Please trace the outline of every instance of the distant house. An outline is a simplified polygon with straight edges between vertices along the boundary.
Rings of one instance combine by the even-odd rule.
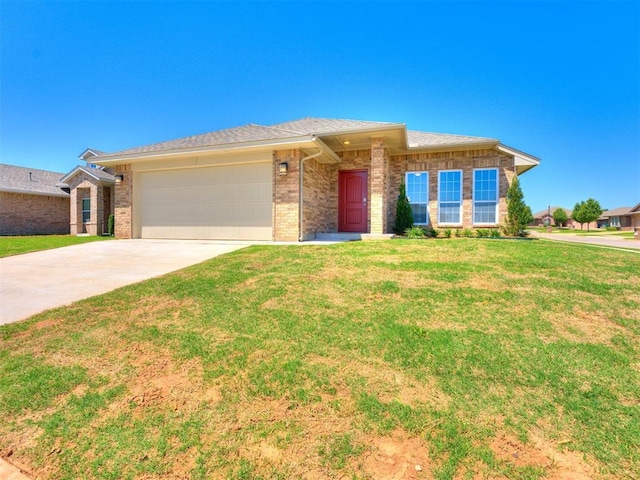
[[[81,234],[98,235],[108,234],[108,216],[114,212],[114,194],[115,176],[108,170],[91,163],[92,158],[103,153],[92,149],[88,149],[79,157],[87,162],[87,166],[78,166],[62,177],[60,181],[68,187],[70,192],[70,215],[68,219],[71,235]]]
[[[102,152],[87,149],[80,157],[87,162],[86,166],[79,166],[66,174],[17,166],[0,164],[0,235],[79,234],[100,235],[108,233],[108,216],[114,212],[114,192],[115,176],[106,169],[91,163],[91,158]]]
[[[601,216],[598,220],[598,228],[606,228],[613,227],[622,230],[632,230],[634,226],[636,227],[640,226],[638,216],[640,213],[640,203],[634,207],[620,207],[603,212]]]
[[[0,164],[0,235],[64,234],[69,234],[70,194],[58,184],[63,174],[57,172]]]
[[[579,229],[581,228],[580,224],[571,218],[573,211],[562,207],[552,206],[551,207],[533,214],[533,221],[528,225],[532,226],[536,226],[540,227],[550,225],[555,225],[555,222],[553,218],[553,213],[558,209],[562,209],[566,214],[568,219],[565,225],[560,225],[572,229]],[[589,229],[597,228],[597,222],[593,222],[589,224]],[[587,224],[583,224],[583,228],[587,228]]]

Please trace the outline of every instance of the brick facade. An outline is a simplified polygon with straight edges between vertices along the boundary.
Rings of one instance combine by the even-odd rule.
[[[345,170],[366,170],[368,174],[368,233],[392,233],[398,193],[406,172],[417,171],[429,171],[429,214],[432,226],[437,227],[437,211],[438,171],[458,169],[463,171],[463,211],[461,227],[472,228],[472,195],[473,169],[478,168],[498,168],[499,175],[499,223],[503,223],[506,215],[505,194],[515,174],[514,162],[512,157],[495,149],[469,150],[391,155],[385,147],[383,138],[372,138],[370,149],[355,150],[335,153],[340,159],[340,163],[321,163],[315,158],[304,161],[303,190],[303,218],[302,239],[310,239],[320,233],[335,233],[338,229],[338,173]],[[273,240],[278,241],[298,241],[301,235],[299,227],[300,217],[300,161],[309,155],[298,148],[273,151],[272,179],[273,183],[272,196]],[[115,188],[116,236],[120,238],[133,238],[133,199],[134,177],[130,164],[117,166],[116,174],[124,175],[123,182]],[[286,175],[279,175],[279,164],[287,162],[288,170]]]
[[[66,197],[0,192],[0,235],[27,235],[50,234],[69,234],[70,198]]]
[[[108,228],[107,223],[109,214],[111,213],[114,200],[114,190],[112,184],[106,184],[92,177],[80,169],[68,182],[70,189],[70,215],[68,218],[70,225],[70,231],[71,235],[85,234],[94,235],[100,235],[108,233]],[[87,224],[82,221],[82,203],[84,198],[90,198],[90,220]]]
[[[506,202],[505,195],[515,175],[515,170],[513,158],[494,149],[411,154],[392,156],[390,176],[387,229],[391,232],[395,217],[395,212],[400,184],[404,179],[406,172],[429,172],[429,202],[428,206],[430,222],[434,229],[438,227],[437,217],[438,205],[438,172],[444,170],[462,170],[463,190],[462,223],[460,227],[469,228],[473,227],[472,213],[473,209],[473,170],[477,168],[498,168],[499,176],[499,191],[498,222],[495,226],[504,223],[506,216]]]
[[[115,230],[114,234],[116,238],[125,239],[133,238],[133,174],[130,163],[116,166],[115,175],[123,175],[123,180],[121,184],[116,184],[114,188],[115,192],[114,199],[115,224],[114,228]]]
[[[273,160],[273,232],[274,240],[279,241],[297,241],[299,237],[299,177],[300,159],[305,155],[299,150],[296,149],[292,150],[274,151]],[[279,164],[284,162],[288,163],[288,171],[287,175],[279,175]]]

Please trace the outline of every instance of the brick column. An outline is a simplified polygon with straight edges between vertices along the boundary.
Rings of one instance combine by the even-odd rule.
[[[273,236],[275,241],[297,241],[299,237],[299,166],[301,155],[300,150],[283,150],[274,152],[273,159],[274,188],[273,189]],[[283,162],[288,162],[288,171],[287,175],[280,176],[278,170],[279,164]]]
[[[123,175],[123,180],[121,184],[115,186],[115,238],[129,239],[132,238],[132,207],[133,173],[131,170],[131,164],[121,165],[116,167],[115,175]]]
[[[370,233],[375,234],[385,234],[386,204],[385,192],[386,178],[384,139],[380,137],[373,137],[371,140],[371,151],[370,206]]]

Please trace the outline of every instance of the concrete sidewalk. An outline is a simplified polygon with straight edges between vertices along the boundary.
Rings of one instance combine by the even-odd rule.
[[[28,318],[37,313],[56,307],[63,306],[88,297],[108,292],[122,286],[138,282],[190,266],[211,258],[248,246],[252,242],[180,240],[144,240],[137,239],[96,242],[13,256],[0,259],[0,325]]]
[[[614,248],[618,249],[637,250],[640,254],[640,241],[634,240],[626,240],[611,235],[591,236],[576,235],[567,233],[568,234],[551,234],[539,232],[531,232],[532,237],[550,240],[595,245],[602,247]]]

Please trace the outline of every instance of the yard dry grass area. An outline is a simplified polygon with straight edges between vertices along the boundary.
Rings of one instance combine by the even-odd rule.
[[[638,478],[640,474],[640,255],[581,246],[533,241],[454,240],[359,242],[326,246],[268,246],[245,249],[172,274],[34,317],[28,322],[0,327],[0,455],[38,478],[311,478],[511,478]]]

